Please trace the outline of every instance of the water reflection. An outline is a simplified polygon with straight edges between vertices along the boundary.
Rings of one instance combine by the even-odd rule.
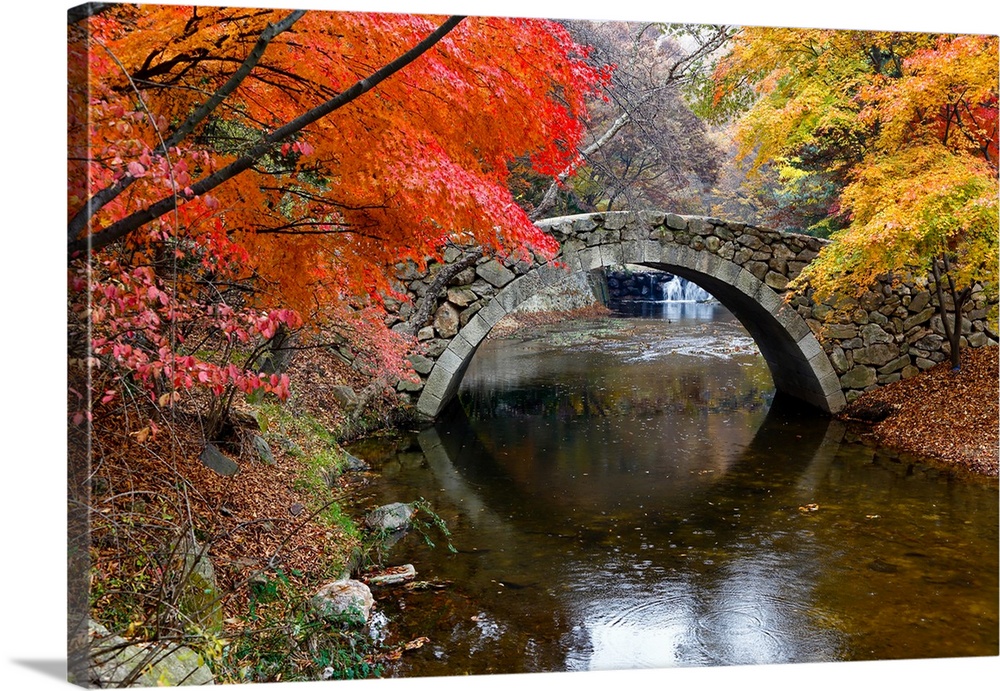
[[[559,554],[558,573],[539,565],[505,564],[505,578],[524,578],[535,583],[561,582],[560,606],[575,626],[561,641],[568,654],[559,669],[618,669],[688,665],[766,663],[836,659],[840,633],[811,627],[807,606],[788,606],[788,601],[807,602],[814,566],[807,557],[807,537],[791,555],[771,552],[768,540],[755,544],[760,535],[745,535],[746,513],[752,513],[758,473],[769,473],[777,488],[792,495],[783,497],[768,489],[767,500],[793,506],[811,490],[808,478],[822,472],[844,432],[841,426],[796,413],[798,405],[780,398],[770,409],[759,430],[722,464],[695,469],[686,456],[642,469],[619,463],[606,473],[591,463],[566,474],[562,488],[550,479],[551,464],[535,464],[529,472],[485,447],[476,428],[457,406],[442,427],[449,431],[427,430],[418,439],[432,470],[459,503],[474,507],[474,534],[489,534],[491,544],[528,544],[540,521],[549,528],[548,536],[568,536]],[[772,450],[790,437],[796,438],[799,460],[793,467],[774,461]],[[743,496],[748,502],[731,502],[732,495]],[[455,477],[467,479],[459,489]]]
[[[390,614],[398,641],[428,635],[433,643],[402,658],[390,673],[409,676],[997,654],[997,497],[995,487],[966,482],[927,467],[885,459],[846,438],[844,427],[770,392],[764,365],[740,348],[682,352],[694,339],[742,338],[737,324],[715,318],[665,327],[630,321],[560,327],[478,354],[462,396],[466,406],[453,406],[441,423],[385,450],[371,444],[354,450],[381,470],[384,482],[372,486],[371,504],[427,498],[453,529],[457,556],[407,540],[392,554],[394,563],[413,562],[423,578],[449,579],[454,585],[440,592],[379,592],[379,605]]]

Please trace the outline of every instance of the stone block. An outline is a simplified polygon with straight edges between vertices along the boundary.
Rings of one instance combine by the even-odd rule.
[[[732,285],[734,284],[743,268],[732,262],[720,258],[714,265],[711,275],[727,284]]]
[[[580,268],[584,271],[588,271],[602,267],[601,249],[598,247],[588,247],[579,253]]]
[[[688,230],[698,235],[705,236],[712,234],[714,230],[714,226],[705,219],[701,218],[693,218],[688,221]]]
[[[911,357],[907,354],[892,360],[878,370],[879,375],[887,375],[903,369],[911,364]]]
[[[449,345],[449,340],[445,339],[435,338],[425,343],[424,348],[424,354],[428,357],[434,359],[440,356]]]
[[[498,300],[494,299],[487,303],[485,307],[479,311],[478,316],[484,319],[488,325],[492,327],[494,325],[507,314],[507,310],[505,310]],[[522,292],[527,283],[521,286]]]
[[[407,393],[412,393],[420,391],[423,387],[424,384],[422,380],[413,381],[402,379],[397,382],[396,389],[398,392]]]
[[[768,271],[768,267],[766,263],[757,261],[750,261],[745,263],[744,267],[754,275],[759,280],[763,281]]]
[[[437,405],[439,409],[446,398],[453,373],[443,370],[445,369],[436,366],[425,383],[424,389],[418,401],[418,410],[420,409],[420,405],[426,398],[429,405]],[[436,402],[431,400],[436,398]],[[437,410],[433,413],[436,414]]]
[[[920,372],[920,368],[914,365],[909,365],[904,367],[901,373],[902,379],[907,379],[914,376]]]
[[[863,326],[860,330],[860,334],[865,345],[882,344],[893,343],[893,338],[879,325],[874,323],[870,323]]]
[[[480,300],[471,305],[460,313],[459,320],[460,328],[464,328],[472,317],[482,309],[484,301]]]
[[[645,240],[630,240],[622,242],[622,262],[625,264],[639,264],[645,261]]]
[[[461,369],[464,363],[462,358],[457,355],[454,350],[449,348],[444,351],[436,361],[435,371],[442,369],[448,373],[453,374]]]
[[[768,312],[775,315],[786,305],[780,296],[772,290],[761,283],[755,297],[756,301]],[[807,334],[812,335],[811,332],[806,331]]]
[[[572,273],[570,270],[556,261],[553,261],[540,266],[535,270],[535,274],[538,278],[541,285],[545,287],[556,285],[569,277]]]
[[[511,282],[515,278],[515,274],[495,259],[492,259],[476,267],[476,274],[493,286],[497,288],[501,288]]]
[[[431,359],[419,354],[411,354],[407,359],[415,371],[419,374],[428,375],[433,368],[434,363]]]
[[[874,369],[863,365],[858,365],[853,368],[847,373],[840,377],[841,386],[846,389],[863,389],[876,383],[877,381],[877,376]]]
[[[977,332],[969,335],[967,340],[969,347],[976,348],[987,346],[991,343],[991,339],[983,332]]]
[[[941,347],[944,342],[943,336],[931,333],[912,343],[913,347],[928,352],[935,351],[941,348]]]
[[[434,395],[429,395],[427,391],[427,386],[425,383],[425,387],[417,401],[416,408],[418,415],[427,420],[435,418],[440,412],[443,407],[442,400]]]
[[[845,351],[839,347],[834,347],[829,357],[832,365],[838,374],[845,374],[852,366],[852,362],[848,357]]]
[[[439,337],[447,339],[453,337],[458,333],[459,327],[459,312],[455,306],[446,302],[439,307],[435,313],[433,324],[435,330]]]
[[[928,307],[903,320],[903,330],[908,331],[913,328],[929,321],[936,311],[933,307]],[[913,303],[911,302],[910,312],[912,308]]]
[[[446,352],[451,351],[463,362],[467,361],[474,353],[478,346],[469,343],[464,336],[461,334],[452,340]]]
[[[753,297],[758,293],[761,284],[755,276],[745,269],[742,268],[736,279],[732,284],[736,288],[748,296]]]
[[[834,324],[825,324],[822,326],[825,337],[836,340],[854,339],[858,334],[857,326],[853,324]]]
[[[482,278],[478,278],[470,285],[470,289],[478,296],[484,298],[490,298],[497,294],[497,288]]]
[[[610,245],[603,245],[600,247],[601,265],[604,266],[623,265],[625,263],[624,259],[623,250],[621,244],[614,244]]]
[[[824,358],[827,357],[821,347],[816,338],[810,333],[798,341],[797,340],[796,346],[801,353],[803,358],[807,360],[819,354],[823,354]]]
[[[929,291],[919,291],[913,295],[908,306],[909,311],[915,313],[921,313],[930,303],[931,299],[931,295]],[[932,313],[934,311],[932,307]]]
[[[236,462],[223,454],[215,445],[210,443],[205,446],[199,458],[204,465],[220,475],[225,476],[232,476],[238,473],[239,467]]]
[[[854,350],[852,354],[855,363],[870,365],[880,367],[885,365],[891,361],[899,355],[898,349],[889,344],[877,343]]]
[[[463,287],[454,287],[447,290],[447,301],[458,307],[466,307],[478,298],[471,289]]]
[[[666,214],[662,212],[645,210],[640,213],[640,219],[647,227],[654,228],[664,224]]]
[[[789,280],[789,279],[780,273],[772,270],[766,273],[763,279],[765,284],[774,289],[779,290],[786,290]]]
[[[773,313],[775,318],[782,327],[789,335],[793,340],[798,341],[804,337],[813,334],[805,320],[791,306],[782,303],[778,309]]]
[[[625,227],[631,215],[629,212],[612,212],[605,214],[604,228],[608,230],[620,230]]]
[[[470,344],[477,345],[482,341],[492,328],[492,325],[488,323],[477,313],[461,331],[459,335],[465,338]]]
[[[669,228],[677,230],[683,230],[687,228],[688,223],[683,217],[676,214],[666,214],[664,220],[665,225]]]
[[[514,310],[525,298],[521,290],[521,282],[520,279],[507,286],[498,293],[494,299],[507,312]]]

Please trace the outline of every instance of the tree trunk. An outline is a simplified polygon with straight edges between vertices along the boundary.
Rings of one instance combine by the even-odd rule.
[[[950,261],[947,255],[942,255],[941,259],[936,259],[932,264],[932,268],[938,301],[938,312],[941,318],[944,331],[950,347],[950,360],[953,371],[959,371],[961,366],[960,353],[960,346],[962,327],[961,322],[964,305],[971,293],[969,286],[958,291],[950,274]],[[949,294],[952,299],[952,307],[950,314],[945,304],[945,296],[943,283],[946,278],[948,283]]]

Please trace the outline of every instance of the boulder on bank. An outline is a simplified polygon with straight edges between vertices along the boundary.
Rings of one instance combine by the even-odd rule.
[[[178,586],[179,590],[177,604],[179,612],[189,621],[198,625],[202,630],[219,636],[224,628],[224,613],[221,602],[223,598],[219,588],[213,564],[205,551],[192,536],[181,541],[178,554],[183,558],[180,573],[184,574],[184,579]]]
[[[351,579],[341,579],[322,586],[313,596],[310,600],[310,604],[315,612],[324,619],[335,622],[342,622],[360,626],[367,623],[374,604],[374,599],[370,589],[365,583]]]
[[[266,440],[261,435],[254,435],[251,439],[251,443],[253,448],[261,462],[272,467],[277,463],[270,447]]]
[[[363,472],[370,469],[368,465],[364,460],[345,452],[344,470],[355,472]]]
[[[128,680],[133,680],[127,686],[142,687],[192,685],[214,685],[214,677],[198,653],[188,647],[162,643],[144,643],[130,644],[123,638],[112,634],[104,627],[92,619],[89,623],[90,649],[90,685],[99,688],[119,688]]]
[[[368,513],[364,520],[365,526],[371,530],[389,533],[403,531],[409,528],[412,520],[417,512],[415,505],[397,502],[382,506]]]

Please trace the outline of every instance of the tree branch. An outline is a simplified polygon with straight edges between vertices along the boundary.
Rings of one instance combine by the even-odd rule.
[[[556,180],[551,183],[540,203],[529,215],[529,219],[533,221],[537,220],[555,204],[558,189],[566,180],[573,171],[573,168],[567,168],[557,176]],[[581,151],[577,160],[582,160],[597,151],[609,141],[623,128],[631,121],[631,114],[627,111],[621,114],[601,137]]]
[[[448,283],[460,272],[475,265],[482,253],[471,251],[454,263],[443,266],[438,272],[434,280],[419,301],[413,314],[405,324],[405,333],[411,336],[415,336],[419,330],[430,317],[439,297],[444,291]]]
[[[160,146],[153,154],[165,155],[169,149],[180,143],[194,128],[217,108],[222,101],[238,87],[257,64],[271,41],[289,28],[306,13],[302,10],[293,12],[276,24],[268,24],[248,56],[225,84],[217,91],[180,126],[167,141]],[[87,203],[71,220],[68,227],[68,241],[72,243],[96,213],[131,185],[137,179],[126,173],[122,178],[92,196]]]
[[[413,48],[367,77],[360,80],[344,92],[294,119],[265,137],[244,156],[225,167],[191,185],[191,197],[204,194],[251,167],[259,158],[271,150],[274,145],[370,91],[380,83],[417,59],[437,43],[462,20],[464,16],[452,16]],[[176,207],[176,195],[171,195],[112,224],[95,234],[69,243],[68,248],[69,255],[86,250],[95,251],[117,241],[139,228]]]

